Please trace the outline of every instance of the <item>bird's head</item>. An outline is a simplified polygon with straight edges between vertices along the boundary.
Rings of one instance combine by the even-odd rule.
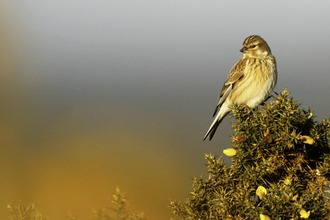
[[[253,35],[246,38],[243,43],[243,48],[239,51],[243,53],[243,58],[248,57],[255,57],[262,58],[268,55],[271,55],[271,51],[267,43],[264,39],[257,35]]]

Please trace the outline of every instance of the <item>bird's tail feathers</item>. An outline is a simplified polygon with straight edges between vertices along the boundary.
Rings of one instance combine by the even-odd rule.
[[[218,127],[223,119],[230,111],[230,109],[226,106],[222,106],[219,111],[215,118],[210,127],[205,135],[203,140],[207,140],[206,139],[209,135],[209,140],[213,140],[212,139]]]
[[[223,119],[219,120],[221,121],[215,120],[214,121],[204,137],[203,140],[204,141],[206,140],[209,135],[209,140],[211,141],[216,131],[222,120]]]
[[[220,95],[218,104],[217,105],[214,112],[213,117],[214,117],[219,109],[221,109],[221,107],[227,98],[227,97],[232,90],[233,88],[233,84],[228,85],[230,86],[226,86],[226,91],[222,94]]]
[[[217,105],[214,112],[212,117],[214,117],[217,113],[219,109],[221,106],[219,105]]]

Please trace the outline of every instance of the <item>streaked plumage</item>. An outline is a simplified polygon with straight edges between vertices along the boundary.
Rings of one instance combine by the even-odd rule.
[[[264,102],[273,90],[277,81],[277,73],[275,57],[271,53],[271,51],[266,41],[258,35],[253,35],[246,38],[243,43],[243,48],[239,51],[243,52],[243,56],[234,66],[231,70],[225,83],[224,84],[220,94],[218,103],[214,113],[215,118],[205,136],[204,135],[204,140],[209,136],[210,141],[212,139],[219,125],[224,117],[231,111],[230,106],[234,104],[240,105],[244,104],[251,108],[253,108]]]

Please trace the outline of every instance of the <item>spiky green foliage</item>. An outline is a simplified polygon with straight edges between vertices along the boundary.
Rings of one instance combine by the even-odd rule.
[[[208,178],[195,178],[193,184],[193,191],[190,198],[183,202],[172,201],[171,206],[174,213],[182,219],[268,219],[298,219],[302,217],[313,219],[329,219],[330,209],[330,203],[325,190],[329,187],[330,167],[330,120],[324,120],[320,123],[316,122],[312,111],[299,108],[299,104],[290,97],[286,89],[276,98],[257,110],[247,111],[241,107],[234,107],[232,115],[236,121],[232,126],[235,132],[232,136],[232,146],[236,153],[232,158],[232,165],[228,168],[224,163],[222,158],[218,159],[216,155],[206,155],[208,172]],[[259,186],[266,190],[265,195],[256,192]]]
[[[128,209],[129,205],[125,195],[120,191],[118,187],[117,187],[112,199],[111,200],[111,206],[108,208],[97,209],[93,210],[93,216],[90,218],[93,220],[145,220],[143,213],[136,213],[138,214],[133,213]],[[9,216],[11,220],[46,220],[49,219],[44,217],[39,211],[37,207],[33,203],[27,206],[20,203],[16,206],[9,204],[7,208],[9,212]],[[77,214],[69,214],[67,219],[71,220],[75,220],[79,219]]]
[[[145,220],[143,213],[139,213],[137,214],[133,213],[128,210],[129,205],[127,200],[124,194],[120,192],[119,188],[117,187],[115,192],[111,201],[111,206],[109,211],[108,212],[105,208],[101,209],[93,210],[94,214],[95,215],[91,218],[94,220]]]
[[[9,204],[7,207],[9,214],[10,219],[13,220],[44,220],[49,219],[44,217],[43,216],[36,206],[33,204],[26,206],[20,203],[20,204],[16,206]]]

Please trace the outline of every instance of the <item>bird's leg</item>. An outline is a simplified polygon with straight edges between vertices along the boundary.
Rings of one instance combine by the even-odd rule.
[[[243,107],[244,107],[244,108],[247,112],[250,111],[250,107],[249,106],[245,104],[242,104],[239,106]]]
[[[269,99],[272,97],[275,98],[273,95],[271,95],[267,97],[260,105],[264,106],[265,104],[268,100]]]

